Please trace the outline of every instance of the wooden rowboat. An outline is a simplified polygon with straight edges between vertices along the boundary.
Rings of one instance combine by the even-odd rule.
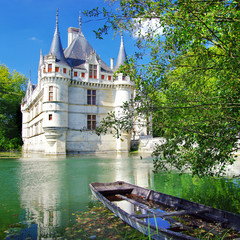
[[[90,184],[92,194],[116,215],[129,225],[146,235],[150,235],[152,239],[198,239],[204,235],[203,232],[222,236],[227,233],[231,239],[240,239],[240,215],[220,210],[207,206],[162,193],[147,189],[121,181],[111,183],[94,183]]]

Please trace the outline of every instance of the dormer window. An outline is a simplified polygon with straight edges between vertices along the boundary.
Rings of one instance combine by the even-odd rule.
[[[63,68],[63,73],[66,73],[66,68]]]
[[[103,75],[101,75],[101,79],[104,80],[105,78],[105,76]]]
[[[48,64],[48,72],[52,72],[52,64]]]
[[[55,72],[59,72],[59,67],[55,67]]]
[[[85,78],[85,73],[81,73],[81,77],[84,78]]]
[[[77,77],[78,75],[76,71],[74,73],[74,77]]]
[[[122,80],[126,80],[126,76],[124,76],[123,75]]]
[[[111,76],[108,76],[108,80],[111,81]]]
[[[97,77],[97,65],[89,64],[89,78],[93,78],[96,79]]]

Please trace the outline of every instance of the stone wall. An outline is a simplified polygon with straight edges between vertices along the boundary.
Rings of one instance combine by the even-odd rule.
[[[149,137],[144,137],[143,139],[143,137],[139,139],[139,146],[138,151],[141,152],[151,152],[153,151],[156,144],[160,144],[164,143],[164,138],[159,137],[155,138]]]

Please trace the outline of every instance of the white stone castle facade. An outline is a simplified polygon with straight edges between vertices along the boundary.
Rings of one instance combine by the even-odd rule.
[[[55,154],[114,151],[129,151],[132,135],[125,133],[121,139],[114,138],[110,132],[105,135],[97,136],[94,130],[99,122],[105,117],[109,111],[119,112],[120,109],[124,102],[129,101],[133,96],[135,87],[133,82],[129,77],[122,74],[118,74],[117,78],[113,79],[114,73],[127,59],[122,35],[118,58],[115,67],[112,58],[110,67],[101,60],[84,36],[81,30],[81,20],[78,28],[69,27],[68,32],[68,47],[63,50],[60,38],[58,26],[58,17],[57,15],[56,27],[50,50],[48,55],[44,56],[40,52],[40,57],[38,73],[38,81],[37,85],[32,84],[29,78],[26,94],[21,106],[23,120],[22,127],[23,151],[28,152],[43,152],[47,154]],[[147,128],[143,128],[136,135],[145,135],[149,134]]]

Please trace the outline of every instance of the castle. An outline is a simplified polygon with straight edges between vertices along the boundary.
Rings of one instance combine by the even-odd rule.
[[[133,136],[129,133],[123,133],[122,138],[118,139],[114,138],[110,132],[104,135],[98,136],[94,131],[98,123],[105,117],[109,111],[121,112],[121,107],[124,102],[128,101],[133,97],[135,86],[133,81],[129,77],[119,73],[114,80],[114,73],[127,59],[124,43],[122,34],[118,58],[114,68],[114,59],[110,60],[110,67],[105,63],[100,58],[84,36],[81,30],[81,17],[79,17],[79,28],[70,27],[68,30],[68,44],[67,49],[63,50],[59,33],[58,20],[58,13],[56,19],[56,26],[49,54],[44,57],[40,51],[40,58],[38,72],[38,83],[35,85],[29,80],[25,96],[22,102],[21,108],[22,114],[22,127],[23,151],[28,152],[42,152],[49,154],[81,153],[88,152],[129,151],[130,147],[130,142]],[[150,134],[146,126],[137,132],[137,136]],[[134,131],[134,138],[136,138],[136,131]]]

